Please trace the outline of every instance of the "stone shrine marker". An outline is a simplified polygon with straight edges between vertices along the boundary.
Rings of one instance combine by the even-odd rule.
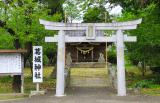
[[[31,95],[42,94],[46,93],[44,92],[46,91],[40,91],[40,83],[44,82],[43,81],[43,59],[42,54],[43,56],[43,50],[42,46],[33,46],[33,69],[32,67],[33,73],[33,83],[37,84],[36,85],[36,91],[31,91]]]
[[[33,83],[42,83],[43,81],[43,65],[42,62],[43,64],[42,58],[42,54],[43,56],[42,51],[42,46],[33,46]]]
[[[100,42],[114,42],[116,43],[117,53],[117,88],[118,96],[126,96],[126,86],[125,75],[124,56],[124,42],[136,42],[137,38],[134,36],[128,36],[123,34],[123,31],[128,30],[135,29],[137,28],[137,24],[140,24],[142,20],[143,19],[139,19],[139,20],[130,21],[126,22],[122,22],[104,23],[62,23],[40,20],[40,24],[43,24],[46,30],[59,30],[58,35],[56,35],[53,37],[46,37],[45,40],[47,42],[58,42],[58,49],[57,54],[58,52],[57,59],[57,72],[56,91],[56,96],[64,96],[65,86],[64,70],[65,66],[65,43],[85,42],[95,42],[93,43]],[[106,30],[115,30],[116,32],[116,34],[109,37],[105,36],[100,36],[96,35],[96,32],[99,31],[103,31]],[[78,31],[81,30],[85,30],[85,36],[79,36],[77,37],[65,35],[66,33],[66,31]]]

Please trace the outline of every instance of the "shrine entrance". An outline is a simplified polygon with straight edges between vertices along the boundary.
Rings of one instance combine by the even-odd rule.
[[[81,43],[66,43],[66,54],[71,53],[72,63],[83,62],[98,62],[99,55],[100,53],[104,54],[104,58],[106,54],[105,50],[106,48],[106,43],[93,43],[83,42]]]
[[[85,44],[81,44],[81,45],[76,47],[77,51],[77,58],[76,62],[93,62],[93,57],[94,59],[93,55],[93,51],[94,47],[92,45],[88,45],[86,42]]]
[[[103,43],[105,44],[108,42],[112,42],[116,44],[117,56],[117,92],[118,96],[126,96],[126,85],[125,76],[124,55],[124,42],[135,42],[137,37],[133,36],[128,36],[123,34],[125,30],[130,30],[135,29],[137,28],[137,24],[141,24],[142,19],[131,21],[126,22],[122,22],[104,23],[60,23],[43,20],[40,20],[40,24],[44,25],[45,29],[50,30],[59,30],[58,34],[53,37],[45,37],[45,41],[48,42],[58,42],[57,59],[57,71],[56,92],[56,96],[64,96],[65,90],[65,86],[66,82],[65,77],[65,68],[69,68],[70,64],[73,62],[80,62],[78,61],[86,62],[93,61],[97,62],[97,60],[96,56],[98,56],[98,62],[105,62],[107,65],[107,61],[105,57],[106,55],[107,57],[107,52],[100,51],[99,53],[95,53],[95,56],[94,53],[94,45]],[[111,35],[112,36],[106,36],[105,30],[112,30],[116,32]],[[81,47],[77,45],[83,42],[86,46],[89,42],[89,44],[93,44],[91,47],[91,45],[86,47],[84,46]],[[72,50],[73,49],[76,51],[72,52]],[[95,46],[97,47],[101,47],[101,44],[100,46]],[[96,50],[102,50],[101,48],[99,49]]]

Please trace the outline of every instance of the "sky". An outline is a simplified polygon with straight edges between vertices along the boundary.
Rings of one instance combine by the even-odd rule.
[[[122,7],[118,5],[119,6],[117,6],[110,11],[109,10],[110,14],[115,15],[120,15],[122,12]]]

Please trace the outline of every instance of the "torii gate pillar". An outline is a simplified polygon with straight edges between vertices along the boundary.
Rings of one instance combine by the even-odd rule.
[[[64,71],[65,65],[65,35],[63,30],[60,30],[58,33],[58,49],[57,54],[58,52],[57,59],[57,77],[56,81],[57,79],[56,84],[56,96],[61,97],[59,96],[64,96],[64,91],[65,85],[64,87],[65,83]]]
[[[118,96],[126,96],[126,88],[125,73],[124,58],[124,37],[122,31],[123,30],[117,30],[116,34],[117,40],[116,44],[117,46],[117,85],[118,83],[117,87],[118,91]]]

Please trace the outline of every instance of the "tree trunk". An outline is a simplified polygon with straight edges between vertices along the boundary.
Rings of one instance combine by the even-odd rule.
[[[25,47],[25,48],[27,51],[27,52],[24,56],[24,62],[25,60],[24,65],[26,65],[26,62],[28,59],[30,67],[31,71],[31,74],[33,74],[32,71],[33,73],[32,68],[32,60],[30,59],[32,56],[32,42],[26,42]]]
[[[21,75],[14,75],[13,80],[12,88],[14,92],[21,92]]]
[[[145,61],[143,61],[142,70],[142,76],[144,77],[146,72],[146,68]]]
[[[21,75],[14,75],[13,78],[12,88],[14,92],[21,92]],[[15,39],[14,42],[14,46],[16,49],[20,49],[21,46],[20,43],[19,39]]]

